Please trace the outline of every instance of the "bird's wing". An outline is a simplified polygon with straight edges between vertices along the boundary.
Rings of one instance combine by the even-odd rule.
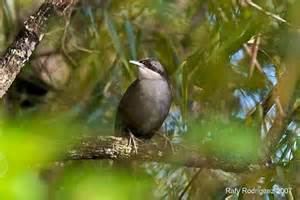
[[[129,116],[126,116],[127,112],[130,112],[130,109],[134,109],[133,104],[132,90],[133,92],[136,88],[138,83],[138,80],[137,80],[133,82],[126,91],[121,100],[118,107],[116,116],[115,121],[115,134],[118,135],[122,135],[126,134],[126,128],[127,123],[126,122],[126,118]]]

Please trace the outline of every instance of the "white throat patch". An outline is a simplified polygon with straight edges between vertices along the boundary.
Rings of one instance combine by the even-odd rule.
[[[162,79],[162,76],[160,74],[145,67],[139,67],[138,69],[138,73],[139,79]]]
[[[136,61],[131,60],[130,63],[134,64],[138,66],[138,75],[139,79],[162,79],[162,76],[158,73],[154,71],[147,68],[143,63]]]

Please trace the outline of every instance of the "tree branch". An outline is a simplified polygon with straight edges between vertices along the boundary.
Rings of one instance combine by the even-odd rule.
[[[171,163],[173,164],[191,167],[217,169],[221,169],[225,171],[236,172],[243,172],[248,170],[265,168],[264,166],[253,163],[235,163],[220,159],[210,155],[203,155],[198,151],[179,144],[173,144],[173,146],[167,145],[165,140],[156,138],[148,142],[137,141],[137,150],[136,152],[133,146],[129,146],[127,138],[111,136],[87,136],[76,139],[75,143],[67,148],[66,153],[63,160],[87,160],[91,159],[98,160],[104,159],[119,160],[131,160],[150,161]]]
[[[39,42],[42,40],[45,33],[48,19],[52,16],[65,12],[69,7],[75,3],[75,0],[46,0],[41,6],[36,13],[31,16],[24,22],[24,26],[18,34],[15,40],[7,50],[6,52],[0,60],[0,97],[1,99],[15,79],[17,75],[25,64],[29,59],[36,48]]]

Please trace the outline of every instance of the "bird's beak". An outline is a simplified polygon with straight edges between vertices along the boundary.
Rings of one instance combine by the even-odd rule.
[[[144,68],[146,66],[142,63],[134,60],[130,60],[129,63],[136,65],[136,66]]]

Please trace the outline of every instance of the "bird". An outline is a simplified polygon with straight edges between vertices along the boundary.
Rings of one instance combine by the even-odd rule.
[[[150,140],[156,132],[160,129],[170,110],[172,99],[171,89],[166,71],[160,62],[152,58],[146,58],[138,61],[132,60],[130,62],[138,67],[138,74],[137,78],[128,88],[121,99],[118,107],[115,122],[115,131],[118,136],[126,136],[130,138],[135,146],[135,139],[142,140]]]

